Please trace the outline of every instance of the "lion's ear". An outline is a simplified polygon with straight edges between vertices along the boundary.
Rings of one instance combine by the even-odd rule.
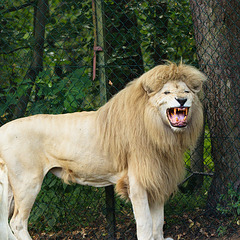
[[[144,83],[143,82],[142,86],[144,90],[148,95],[152,93],[154,91],[149,87],[151,86],[149,86]]]
[[[203,82],[201,81],[197,81],[199,82],[195,82],[191,84],[188,84],[191,86],[189,86],[191,90],[195,93],[198,93],[202,88]]]
[[[203,84],[207,79],[206,75],[199,71],[194,76],[190,76],[190,80],[186,82],[186,83],[191,90],[195,93],[199,93],[197,92],[201,91]]]
[[[196,68],[192,66],[188,65],[180,65],[180,67],[183,77],[184,75],[185,80],[184,80],[187,85],[194,93],[198,93],[202,88],[203,84],[207,79],[206,75],[202,72],[200,71]]]

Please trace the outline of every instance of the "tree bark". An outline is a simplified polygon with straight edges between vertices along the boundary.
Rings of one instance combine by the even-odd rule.
[[[240,193],[240,133],[239,115],[240,109],[239,93],[240,89],[240,68],[239,64],[240,54],[240,45],[239,41],[240,37],[239,1],[235,0],[221,0],[217,1],[213,0],[191,0],[190,2],[192,13],[200,68],[207,74],[209,79],[205,87],[205,104],[207,111],[207,119],[209,127],[212,145],[212,157],[214,164],[215,171],[208,195],[207,204],[207,208],[215,212],[218,205],[224,206],[221,196],[227,194],[228,187],[230,186],[236,191]]]
[[[24,78],[25,79],[30,79],[32,83],[31,85],[33,85],[39,72],[43,70],[43,55],[44,51],[45,31],[45,27],[47,22],[48,10],[48,0],[38,0],[37,5],[34,10],[34,32],[33,30],[35,41],[35,45],[34,45],[32,61],[28,70]],[[31,86],[24,95],[20,98],[18,102],[14,113],[16,119],[17,118],[24,116],[30,97],[32,88],[32,86]]]

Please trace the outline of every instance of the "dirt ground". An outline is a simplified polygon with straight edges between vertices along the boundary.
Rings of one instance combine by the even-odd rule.
[[[208,239],[215,240],[213,239],[226,240],[240,240],[240,227],[237,223],[237,221],[235,221],[230,217],[218,217],[208,216],[204,214],[198,215],[196,216],[185,214],[181,217],[179,217],[180,220],[178,225],[174,225],[165,230],[165,236],[170,236],[174,238],[174,240],[203,240]]]
[[[165,223],[165,237],[171,237],[175,240],[203,240],[207,239],[216,240],[214,239],[223,240],[240,240],[240,226],[230,217],[215,217],[207,216],[198,212],[196,216],[185,214],[182,216],[171,216],[171,219],[167,219],[170,223]],[[100,222],[93,223],[87,227],[74,230],[70,232],[64,229],[54,233],[31,233],[31,234],[35,240],[45,239],[56,240],[75,240],[73,239],[93,240],[98,239],[103,240],[114,239],[108,233],[106,229],[106,224],[105,220]],[[136,231],[134,222],[131,216],[127,216],[126,219],[121,219],[121,224],[117,224],[115,234],[115,240],[136,240],[135,230]],[[174,224],[171,222],[172,220]]]

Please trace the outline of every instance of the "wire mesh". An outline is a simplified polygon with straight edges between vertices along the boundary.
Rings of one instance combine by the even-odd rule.
[[[1,34],[0,45],[0,122],[3,124],[16,118],[41,113],[50,113],[55,114],[87,110],[96,110],[129,82],[154,66],[163,63],[166,59],[178,62],[182,60],[186,63],[196,66],[205,72],[209,79],[205,89],[205,95],[202,99],[205,107],[205,129],[196,149],[185,154],[187,174],[185,181],[179,186],[180,190],[167,204],[165,212],[166,216],[165,233],[177,239],[207,239],[215,237],[229,236],[236,240],[239,236],[240,193],[239,126],[239,87],[240,78],[239,53],[240,1],[160,0],[119,0],[84,0],[55,1],[47,0],[26,1],[6,0],[0,3],[0,30]],[[107,209],[104,189],[64,184],[49,173],[46,178],[31,214],[29,228],[34,239],[113,239],[106,226],[110,223],[106,221]],[[116,214],[115,239],[136,239],[134,221],[130,204],[124,202],[115,196],[115,210]]]

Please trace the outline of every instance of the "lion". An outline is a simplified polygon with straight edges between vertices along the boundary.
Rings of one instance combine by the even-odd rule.
[[[49,171],[67,183],[71,182],[98,187],[102,187],[116,184],[116,192],[131,201],[136,223],[138,240],[163,240],[164,208],[165,201],[177,190],[177,186],[184,176],[184,166],[183,155],[186,150],[195,144],[203,125],[203,109],[197,94],[201,89],[203,84],[206,79],[205,75],[195,68],[184,64],[166,63],[168,64],[157,66],[130,83],[103,106],[96,111],[54,115],[36,115],[11,121],[0,128],[0,160],[7,168],[8,173],[9,189],[13,193],[14,203],[14,211],[10,223],[11,230],[7,226],[6,216],[2,222],[5,227],[5,236],[8,235],[8,239],[31,240],[27,225],[31,209],[40,190],[45,176]]]

